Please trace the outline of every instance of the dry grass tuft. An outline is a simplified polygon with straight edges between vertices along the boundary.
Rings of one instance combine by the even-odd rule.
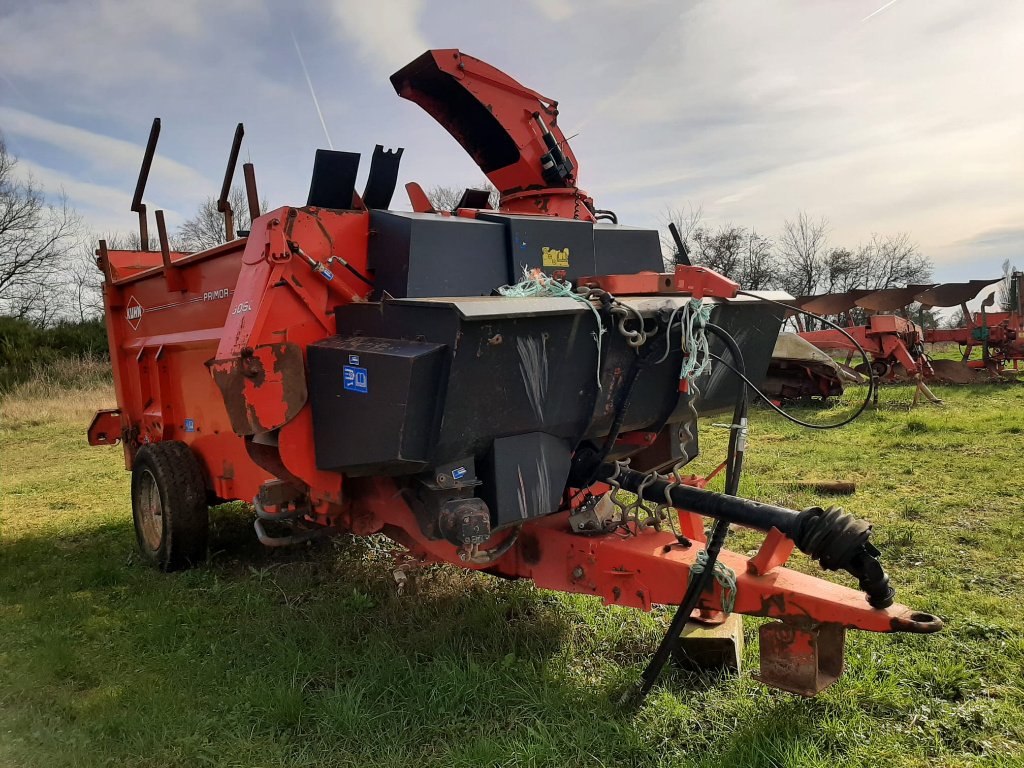
[[[66,358],[35,367],[30,378],[0,396],[0,429],[15,429],[55,422],[81,421],[90,419],[97,409],[116,407],[109,361],[98,357],[83,356]]]

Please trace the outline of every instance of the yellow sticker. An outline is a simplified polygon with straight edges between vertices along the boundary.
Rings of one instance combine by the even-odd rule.
[[[558,267],[565,268],[569,267],[569,248],[567,247],[561,250],[547,247],[542,247],[542,262],[544,267]]]

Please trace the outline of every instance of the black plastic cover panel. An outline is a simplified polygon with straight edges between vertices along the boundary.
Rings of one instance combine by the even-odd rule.
[[[478,215],[478,220],[498,222],[504,224],[506,228],[508,266],[513,280],[518,283],[524,272],[537,267],[549,275],[556,271],[564,270],[569,280],[597,274],[594,251],[594,228],[592,223],[544,216],[533,216],[484,213]]]
[[[482,464],[481,478],[483,482],[481,496],[492,511],[492,526],[496,528],[552,513],[558,508],[569,471],[572,447],[567,441],[541,432],[531,432],[525,434],[499,438],[494,441],[491,452]]]
[[[663,272],[665,268],[661,247],[660,237],[657,230],[630,227],[599,223],[594,225],[595,275],[632,274],[643,271]]]
[[[507,264],[504,227],[500,224],[457,217],[443,217],[433,214],[374,211],[370,213],[372,234],[369,241],[369,267],[374,270],[375,299],[386,294],[398,298],[411,298],[489,295],[494,289],[508,283],[510,277]]]
[[[351,209],[360,157],[358,153],[319,149],[316,152],[307,205],[332,209]]]
[[[446,370],[445,345],[400,339],[334,336],[308,346],[309,394],[314,424],[314,443],[317,466],[321,469],[345,468],[347,475],[384,474],[414,471],[425,466],[435,441],[440,413],[438,407]]]

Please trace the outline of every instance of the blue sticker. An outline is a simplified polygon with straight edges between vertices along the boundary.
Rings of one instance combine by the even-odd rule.
[[[345,390],[361,393],[368,393],[368,374],[365,368],[350,366],[347,365],[343,367],[343,386]]]
[[[455,480],[459,480],[466,476],[468,470],[464,467],[458,467],[452,471],[452,476]]]
[[[190,433],[195,432],[195,423],[193,419],[184,419],[184,428],[185,432]]]
[[[348,355],[348,361],[349,365],[358,366],[360,362],[360,359],[358,355]]]

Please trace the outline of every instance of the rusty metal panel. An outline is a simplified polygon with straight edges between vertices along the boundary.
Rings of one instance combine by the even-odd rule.
[[[258,346],[239,357],[213,361],[210,366],[214,379],[221,391],[234,433],[240,435],[250,435],[278,428],[293,418],[307,401],[307,389],[302,347],[293,343],[277,343]]]
[[[891,288],[879,290],[862,297],[855,302],[857,306],[870,311],[882,312],[899,310],[916,301],[916,295],[937,285],[932,283],[925,284],[914,284],[901,288]]]
[[[873,292],[865,289],[859,289],[835,294],[827,294],[811,297],[801,297],[800,309],[822,315],[836,315],[850,310],[857,306],[856,302],[861,298]]]
[[[841,624],[830,623],[802,626],[783,621],[764,624],[759,628],[761,670],[753,676],[764,684],[807,697],[813,696],[837,680],[842,674],[844,666],[843,655],[845,640],[845,629]]]
[[[958,283],[942,283],[922,292],[916,296],[915,300],[928,307],[946,307],[957,306],[975,298],[982,289],[999,282],[998,278],[994,280],[974,280]]]

